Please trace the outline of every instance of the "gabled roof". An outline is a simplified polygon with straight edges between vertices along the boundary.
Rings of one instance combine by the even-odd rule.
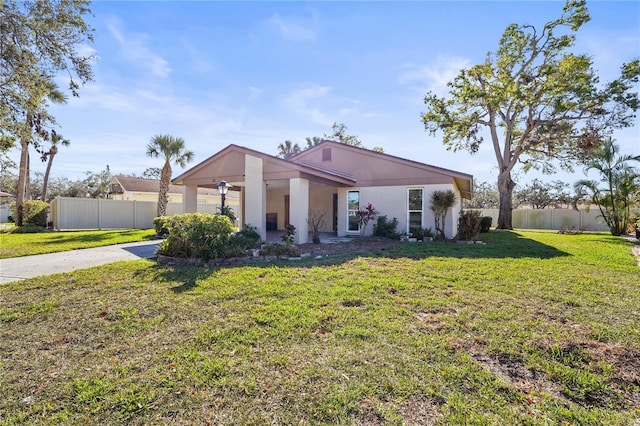
[[[346,172],[356,179],[358,186],[376,186],[394,182],[398,184],[410,184],[411,180],[418,178],[414,183],[420,183],[419,178],[431,180],[435,183],[442,183],[446,181],[454,181],[465,198],[469,198],[472,192],[473,176],[469,174],[456,171],[367,149],[328,140],[324,140],[292,157],[289,161],[313,167],[321,167],[337,174]],[[324,161],[323,152],[327,147],[337,151],[330,161]]]
[[[338,186],[351,186],[356,182],[353,178],[346,174],[324,169],[320,167],[298,163],[283,159],[255,150],[233,144],[231,144],[171,181],[179,185],[193,185],[213,187],[217,181],[224,179],[230,182],[240,182],[244,180],[244,154],[260,158],[264,161],[264,169],[265,179],[280,179],[294,177],[303,177],[315,181],[328,183]]]
[[[286,160],[248,148],[232,144],[175,178],[172,182],[179,185],[194,185],[213,188],[221,179],[238,186],[244,185],[245,169],[245,156],[249,155],[263,160],[263,173],[265,181],[299,177],[334,186],[353,187],[437,184],[455,184],[464,198],[470,198],[473,178],[471,175],[391,155],[332,141],[326,140]],[[336,151],[333,156],[329,155],[329,162],[323,155],[323,151],[328,148]]]

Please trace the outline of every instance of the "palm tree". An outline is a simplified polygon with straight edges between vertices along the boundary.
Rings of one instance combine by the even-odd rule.
[[[29,107],[25,111],[25,121],[18,126],[17,133],[20,140],[21,150],[18,181],[16,192],[16,226],[23,226],[23,204],[25,200],[30,198],[29,191],[29,172],[30,168],[29,151],[29,146],[33,145],[38,149],[41,140],[47,140],[53,133],[48,131],[48,126],[55,123],[55,119],[45,110],[48,106],[47,100],[59,104],[66,103],[66,97],[58,88],[54,82],[44,75],[33,75],[32,84],[26,94]]]
[[[277,148],[278,148],[278,154],[277,156],[282,158],[287,159],[301,152],[300,146],[296,142],[295,144],[289,140],[283,142],[285,143],[280,143]]]
[[[634,202],[634,197],[640,187],[640,175],[628,163],[632,161],[640,161],[640,156],[626,155],[619,155],[619,146],[610,138],[605,140],[601,147],[594,151],[585,168],[585,174],[590,170],[596,170],[601,176],[600,182],[593,180],[583,179],[574,184],[577,194],[590,196],[591,202],[597,205],[605,222],[613,235],[623,235],[631,218],[631,208]],[[601,188],[599,183],[604,183],[605,187]]]
[[[185,150],[185,143],[182,138],[178,138],[168,135],[155,135],[147,146],[146,155],[153,158],[163,157],[165,161],[161,172],[157,211],[157,216],[164,216],[166,212],[166,208],[168,200],[168,192],[172,173],[171,164],[172,162],[182,167],[189,163],[193,160],[194,152]]]
[[[51,145],[49,151],[44,153],[42,157],[44,161],[46,158],[48,161],[43,181],[43,185],[41,199],[42,201],[46,201],[48,182],[53,160],[55,156],[58,152],[58,144],[65,146],[69,146],[69,141],[58,134],[54,131],[52,131],[51,138]]]
[[[434,191],[431,195],[430,204],[430,208],[434,213],[435,220],[436,238],[444,240],[445,238],[445,233],[444,229],[445,225],[446,215],[449,208],[453,207],[456,201],[456,197],[454,192],[450,190],[444,191]]]
[[[323,138],[321,137],[316,136],[312,137],[305,137],[307,145],[305,149],[309,149],[323,141]]]

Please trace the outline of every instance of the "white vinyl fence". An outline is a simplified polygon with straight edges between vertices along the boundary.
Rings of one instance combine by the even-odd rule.
[[[50,214],[54,229],[59,230],[84,229],[148,229],[154,227],[153,220],[156,216],[157,203],[150,201],[131,201],[104,199],[78,198],[58,197],[51,202]],[[204,213],[219,213],[219,205],[198,203],[198,211]],[[168,203],[166,211],[167,215],[179,214],[183,213],[182,203]]]
[[[608,228],[600,216],[600,213],[597,207],[593,207],[588,211],[584,210],[562,209],[513,209],[512,223],[514,228],[527,229],[544,229],[559,230],[563,228],[573,228],[588,231],[608,231]],[[493,219],[492,226],[497,225],[498,213],[498,209],[480,209],[482,216],[491,216]]]
[[[9,207],[6,205],[0,205],[0,223],[4,223],[8,221],[9,211]]]

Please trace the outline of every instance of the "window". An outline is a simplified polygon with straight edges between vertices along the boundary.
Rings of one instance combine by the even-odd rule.
[[[359,206],[359,191],[349,191],[347,200],[348,206],[348,217],[347,232],[358,232],[359,230],[358,216]]]
[[[423,227],[423,189],[408,189],[408,232],[414,227]]]
[[[331,148],[324,148],[322,151],[322,161],[331,161],[332,155]]]

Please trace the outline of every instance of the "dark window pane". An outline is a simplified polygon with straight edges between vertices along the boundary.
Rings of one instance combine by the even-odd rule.
[[[356,213],[357,212],[349,212],[348,225],[348,231],[359,231],[359,226],[358,219],[359,219]]]
[[[422,213],[420,212],[410,212],[409,215],[409,228],[416,227],[422,227]]]

